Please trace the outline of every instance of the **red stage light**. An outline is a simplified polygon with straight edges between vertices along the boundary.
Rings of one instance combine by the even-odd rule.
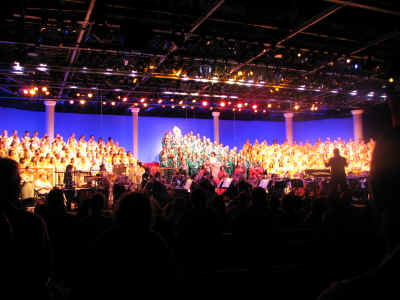
[[[254,104],[252,107],[255,111],[257,109],[257,105]]]
[[[88,98],[92,98],[93,96],[93,94],[92,93],[88,93]]]
[[[183,104],[183,100],[180,100],[179,103],[181,106]]]
[[[45,92],[49,91],[48,90],[48,89],[45,85],[43,88],[42,86],[42,91]]]
[[[147,100],[145,98],[141,98],[140,101],[142,103],[143,103]]]
[[[206,101],[202,101],[202,106],[207,106],[208,104],[208,102]]]
[[[160,104],[164,101],[161,99],[159,99],[158,102]]]
[[[126,97],[124,97],[122,101],[125,102],[127,102],[128,98]]]
[[[220,102],[220,106],[223,107],[227,106],[226,105],[225,102]]]
[[[114,102],[113,100],[111,103],[112,106],[115,106],[116,104],[115,100]]]
[[[23,89],[23,94],[27,95],[28,93],[29,95],[29,91],[27,89]]]
[[[72,100],[69,101],[70,104],[74,104],[74,101]]]
[[[244,104],[241,103],[237,104],[238,109],[239,108],[242,108],[244,106],[242,105]]]

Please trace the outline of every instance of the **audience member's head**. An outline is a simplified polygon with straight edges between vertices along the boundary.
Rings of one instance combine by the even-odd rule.
[[[18,169],[18,165],[16,161],[6,158],[0,158],[0,190],[2,194],[0,200],[0,211],[4,210],[11,205],[17,206],[18,200],[20,193],[20,177]]]
[[[191,202],[194,208],[200,209],[208,207],[207,206],[207,196],[204,190],[202,189],[196,189],[191,193],[190,198]]]
[[[257,187],[253,189],[252,193],[252,197],[253,205],[256,206],[261,207],[266,205],[266,200],[267,196],[266,192],[263,188],[259,187]]]
[[[100,193],[95,193],[92,197],[88,199],[88,210],[90,215],[100,215],[102,212],[104,208],[105,204],[105,198],[104,194]]]
[[[56,213],[64,213],[66,209],[65,204],[65,200],[64,195],[62,190],[55,188],[54,189],[50,191],[46,198],[46,202],[47,210],[49,214]]]
[[[124,194],[120,199],[116,207],[115,214],[115,219],[116,223],[127,229],[141,231],[148,231],[151,229],[152,221],[152,211],[150,201],[146,195],[142,193],[133,192]]]

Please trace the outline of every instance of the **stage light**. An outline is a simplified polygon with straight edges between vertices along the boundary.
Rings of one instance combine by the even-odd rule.
[[[297,57],[301,57],[303,55],[299,52],[297,55]]]
[[[48,88],[47,90],[47,87],[43,86],[45,87],[42,87],[42,91],[45,92],[47,92]]]
[[[166,107],[165,103],[163,106],[162,104],[162,108],[165,108]]]
[[[392,77],[391,77],[388,79],[389,83],[393,83],[394,82],[394,78]]]
[[[266,106],[269,108],[273,107],[272,106],[272,104],[270,103]]]
[[[254,113],[257,113],[258,111],[259,110],[254,110]]]
[[[139,104],[138,103],[134,103],[134,106],[138,106]]]
[[[93,94],[92,93],[88,93],[87,97],[88,95],[88,98],[92,98],[93,96]]]
[[[236,110],[237,109],[233,108],[232,111],[235,112]]]
[[[106,105],[106,102],[104,101],[101,103],[104,105]]]
[[[160,104],[164,101],[161,99],[159,99],[158,102]]]
[[[113,100],[111,103],[112,106],[115,106],[116,104],[115,100],[114,102]]]
[[[140,101],[142,103],[143,103],[147,100],[145,98],[141,98]]]
[[[29,93],[30,92],[26,89],[23,89],[23,94],[28,95]]]
[[[257,109],[257,105],[253,104],[255,105],[252,105],[252,109],[256,110]]]
[[[242,108],[243,106],[243,104],[242,103],[238,103],[237,106],[238,108]]]
[[[277,54],[276,55],[275,53],[274,58],[281,59],[283,58],[283,55],[280,53]]]
[[[211,105],[210,110],[213,110],[213,107]]]
[[[38,87],[34,87],[34,91],[37,92],[39,90]]]
[[[179,103],[179,105],[182,105],[183,104],[183,100],[180,100]]]
[[[192,99],[192,103],[195,103],[198,102],[194,99],[193,101]]]
[[[231,105],[231,101],[230,102],[229,100],[228,105]]]
[[[245,101],[244,106],[247,107],[248,105],[247,101],[246,103]]]
[[[253,71],[250,71],[249,74],[249,76],[253,76],[254,72],[253,74]]]
[[[202,101],[202,106],[207,106],[208,104],[208,102],[206,101]]]
[[[75,101],[71,100],[70,99],[69,104],[74,104],[74,102]]]
[[[32,96],[36,94],[36,91],[34,89],[30,89],[29,92],[31,96],[32,94]]]
[[[243,75],[242,71],[239,71],[238,74],[238,76],[242,76]]]
[[[191,106],[192,111],[194,108],[194,106]]]
[[[80,97],[80,93],[77,93],[76,96],[79,97]]]
[[[358,63],[357,65],[356,63],[354,66],[355,69],[358,69],[359,67]]]
[[[127,102],[128,98],[126,97],[124,97],[122,101],[125,102]]]
[[[171,108],[174,109],[175,107],[175,105],[172,105]]]
[[[350,57],[349,59],[348,57],[346,60],[346,64],[347,62],[349,64],[351,61]]]
[[[50,96],[50,92],[48,90],[45,94],[48,96],[49,94]]]
[[[266,113],[266,110],[264,108],[263,113]]]
[[[182,109],[185,109],[186,106],[184,105],[182,105]]]
[[[278,92],[279,91],[279,87],[275,87],[275,91]]]
[[[170,102],[174,102],[174,99],[172,98],[171,97]]]
[[[227,106],[226,105],[225,102],[220,102],[220,106],[223,107]]]
[[[80,104],[83,105],[87,102],[84,100],[80,100]]]
[[[143,106],[146,107],[149,105],[147,103],[143,103]]]
[[[295,110],[299,110],[300,107],[297,103],[294,107]]]
[[[48,69],[46,64],[40,64],[39,67],[35,68],[38,70],[44,72],[46,72]]]
[[[20,72],[24,70],[24,67],[21,66],[19,62],[15,61],[17,62],[14,62],[13,68],[15,71],[19,71]]]

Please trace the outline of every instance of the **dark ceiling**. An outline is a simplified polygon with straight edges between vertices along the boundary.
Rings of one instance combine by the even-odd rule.
[[[71,0],[13,1],[14,7],[2,8],[0,34],[0,105],[43,110],[42,100],[58,100],[57,111],[127,114],[132,104],[141,107],[141,114],[150,115],[210,117],[210,110],[221,110],[226,118],[280,118],[283,111],[297,111],[302,118],[317,118],[331,116],[346,116],[352,108],[372,109],[389,98],[394,87],[398,85],[400,68],[398,62],[400,33],[399,28],[400,7],[397,1],[282,0],[276,1],[200,0],[196,1],[156,0],[137,1],[93,0]],[[34,96],[24,95],[23,88],[48,86],[49,94],[39,92]],[[78,103],[82,98],[86,101],[84,105]]]

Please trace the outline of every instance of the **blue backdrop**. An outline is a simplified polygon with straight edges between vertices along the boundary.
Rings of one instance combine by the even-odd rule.
[[[110,136],[128,150],[132,150],[132,116],[126,116],[81,114],[62,113],[55,113],[55,133],[59,133],[66,139],[73,131],[77,136],[84,135],[94,135],[96,139],[100,137],[106,138]],[[145,162],[157,161],[161,146],[161,139],[167,130],[172,130],[173,126],[178,126],[184,134],[192,130],[196,134],[208,137],[213,141],[213,119],[195,119],[148,117],[139,116],[139,134],[138,138],[139,146],[139,159]],[[224,145],[235,146],[241,148],[248,138],[252,144],[257,138],[261,142],[266,139],[270,144],[275,138],[279,144],[285,140],[285,122],[259,121],[246,121],[220,120],[220,140]],[[294,122],[294,138],[299,142],[308,140],[313,144],[320,136],[324,141],[327,136],[333,139],[338,137],[347,140],[353,135],[352,117],[342,119],[328,119],[313,121]],[[41,136],[45,131],[45,112],[36,112],[0,107],[0,130],[7,129],[10,135],[12,130],[16,129],[21,137],[25,130],[38,130]]]

